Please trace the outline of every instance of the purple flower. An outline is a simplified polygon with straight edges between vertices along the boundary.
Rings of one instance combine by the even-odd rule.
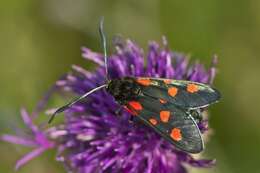
[[[54,142],[51,141],[47,139],[47,137],[46,132],[41,131],[37,126],[33,124],[32,120],[28,113],[27,113],[25,109],[22,109],[21,111],[21,115],[24,122],[27,127],[29,127],[32,134],[31,136],[26,136],[6,135],[2,135],[1,139],[8,142],[34,148],[31,152],[27,154],[21,159],[17,161],[15,169],[16,168],[17,169],[21,166],[35,157],[39,155],[45,151],[55,146]]]
[[[32,152],[26,155],[17,162],[16,168],[18,168],[47,149],[55,148],[57,151],[57,160],[63,163],[68,171],[81,173],[98,172],[152,173],[157,172],[170,173],[186,173],[185,163],[194,167],[209,167],[214,164],[215,160],[200,160],[194,159],[192,155],[178,150],[172,145],[162,138],[148,127],[141,124],[129,122],[130,114],[125,111],[120,112],[121,116],[114,114],[119,107],[110,95],[104,91],[98,91],[91,95],[83,102],[77,103],[65,112],[65,119],[63,124],[48,128],[40,129],[32,123],[32,119],[23,109],[22,116],[26,125],[31,129],[33,136],[29,138],[27,137],[8,135],[3,135],[2,140],[17,144],[35,148]],[[216,61],[216,57],[213,58],[212,65],[207,71],[202,64],[197,63],[189,65],[188,58],[183,54],[170,51],[164,38],[162,48],[155,42],[150,42],[147,56],[136,44],[129,40],[117,42],[115,44],[116,52],[109,57],[109,74],[111,78],[117,78],[125,76],[137,76],[156,77],[187,80],[211,84],[215,76],[216,71],[215,67]],[[76,95],[81,95],[94,88],[103,84],[105,80],[105,71],[103,59],[103,55],[92,51],[84,46],[83,51],[83,57],[88,60],[95,62],[98,66],[95,72],[90,72],[76,65],[72,65],[73,73],[68,74],[60,80],[56,82],[57,91],[70,92]],[[208,129],[208,125],[207,120],[203,120],[198,126],[204,134]]]

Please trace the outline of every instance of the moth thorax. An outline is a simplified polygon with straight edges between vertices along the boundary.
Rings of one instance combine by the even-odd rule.
[[[108,85],[107,90],[116,100],[118,102],[121,104],[124,104],[129,101],[135,99],[135,97],[139,94],[140,90],[139,86],[135,83],[134,79],[130,78],[124,78],[120,79],[114,79],[110,81]]]

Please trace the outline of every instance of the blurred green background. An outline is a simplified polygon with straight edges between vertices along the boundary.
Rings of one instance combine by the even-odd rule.
[[[146,48],[148,40],[155,40],[160,41],[162,35],[167,36],[171,48],[175,50],[190,53],[194,59],[199,58],[201,62],[209,65],[213,54],[217,54],[219,58],[219,71],[214,85],[222,92],[223,98],[220,103],[210,107],[210,124],[214,132],[204,154],[204,158],[217,158],[217,167],[210,169],[193,169],[192,172],[211,173],[260,173],[260,167],[260,129],[259,124],[260,118],[259,93],[260,85],[259,75],[260,69],[260,1],[254,0],[238,0],[234,1],[222,0],[202,0],[198,1],[178,0],[127,0],[123,1],[115,0],[78,0],[74,1],[68,0],[0,0],[0,85],[1,89],[0,108],[0,131],[9,133],[14,125],[23,126],[20,119],[19,110],[21,106],[25,106],[31,111],[43,94],[59,77],[70,69],[71,64],[80,64],[88,68],[88,63],[80,58],[80,47],[84,45],[97,51],[101,50],[97,28],[100,16],[105,15],[106,31],[110,39],[114,35],[119,33],[134,40],[141,46]],[[21,173],[50,173],[65,172],[60,164],[54,161],[55,152],[45,152],[41,157],[34,160],[20,170]],[[29,150],[25,148],[0,142],[0,173],[13,173],[15,161]]]

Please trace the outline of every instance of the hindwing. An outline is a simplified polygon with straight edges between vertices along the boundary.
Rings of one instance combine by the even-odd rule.
[[[200,131],[196,123],[193,118],[189,113],[184,110],[179,108],[173,104],[169,103],[162,103],[162,101],[149,96],[139,96],[134,100],[129,102],[126,106],[132,113],[134,115],[144,123],[153,129],[161,136],[181,150],[191,153],[198,153],[202,151],[204,146]]]

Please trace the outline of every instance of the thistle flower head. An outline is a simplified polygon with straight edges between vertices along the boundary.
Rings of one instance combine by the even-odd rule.
[[[22,116],[26,124],[33,132],[33,136],[29,139],[21,136],[3,135],[2,140],[35,148],[32,152],[25,156],[17,162],[17,168],[44,151],[54,147],[57,151],[57,161],[63,162],[67,170],[80,173],[98,172],[155,173],[153,172],[176,173],[186,173],[185,163],[194,167],[208,167],[215,163],[213,160],[200,160],[194,159],[192,155],[179,150],[165,140],[161,138],[158,134],[142,124],[138,123],[129,123],[130,114],[124,110],[120,112],[121,116],[117,116],[115,112],[120,107],[109,94],[101,90],[91,95],[83,102],[77,103],[65,112],[65,119],[63,124],[53,127],[40,130],[37,126],[33,125],[32,120],[23,109]],[[215,71],[216,58],[213,59],[213,64],[207,71],[201,63],[189,64],[187,56],[183,54],[170,51],[164,38],[162,48],[155,42],[150,42],[147,54],[133,42],[129,40],[117,42],[115,44],[116,52],[109,57],[108,65],[110,78],[119,78],[125,76],[158,77],[163,78],[189,80],[198,82],[211,84],[215,76]],[[105,80],[105,69],[102,54],[94,52],[86,47],[82,48],[84,58],[95,62],[98,66],[94,72],[90,72],[79,66],[72,65],[73,72],[68,74],[64,77],[56,82],[56,86],[59,91],[67,92],[71,92],[76,95],[81,95],[94,88],[103,84]],[[198,125],[202,133],[206,132],[208,128],[207,120],[203,120]]]

